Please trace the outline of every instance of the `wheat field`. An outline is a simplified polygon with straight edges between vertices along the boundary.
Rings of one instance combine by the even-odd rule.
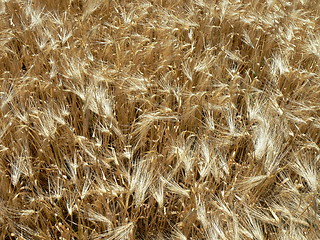
[[[176,239],[295,240],[320,239],[320,2],[316,0],[221,0],[0,0],[0,239],[9,240],[58,239],[71,240],[76,239],[147,240]]]

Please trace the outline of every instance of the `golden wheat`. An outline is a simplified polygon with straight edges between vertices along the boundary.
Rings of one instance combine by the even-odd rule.
[[[320,66],[320,2],[316,0],[221,0],[29,0],[0,0],[0,239],[192,239],[320,239]]]

